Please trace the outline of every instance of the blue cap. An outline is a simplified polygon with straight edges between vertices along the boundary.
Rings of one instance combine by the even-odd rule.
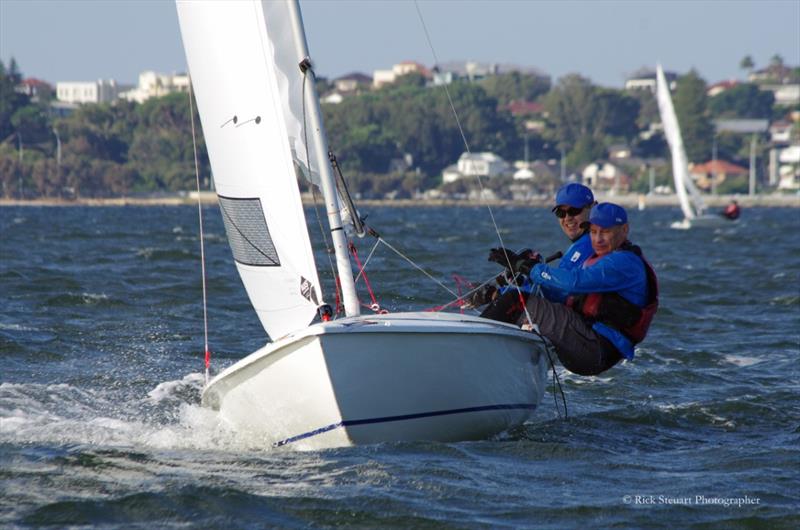
[[[623,225],[627,223],[627,214],[624,208],[614,203],[600,203],[592,209],[588,223],[605,228],[619,225]]]
[[[555,205],[553,211],[561,205],[565,205],[580,208],[590,205],[594,202],[594,197],[592,191],[587,187],[581,184],[573,182],[565,185],[560,188],[556,194]]]

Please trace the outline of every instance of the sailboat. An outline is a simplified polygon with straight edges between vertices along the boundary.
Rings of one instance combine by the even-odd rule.
[[[311,449],[396,441],[426,440],[446,442],[487,438],[527,422],[543,397],[548,358],[543,339],[516,326],[456,313],[416,312],[361,315],[348,253],[342,203],[333,175],[299,4],[295,1],[176,1],[182,38],[208,151],[220,208],[235,264],[253,307],[272,342],[221,371],[205,385],[201,404],[215,411],[224,423],[266,445]],[[319,279],[298,185],[298,177],[317,183],[322,191],[346,316],[331,319]]]
[[[706,207],[699,191],[689,175],[688,160],[685,150],[679,125],[663,70],[659,63],[657,69],[657,101],[666,137],[671,151],[673,175],[675,188],[684,218],[671,224],[672,229],[688,229],[694,227],[717,227],[725,224],[725,219],[718,215],[706,213]]]

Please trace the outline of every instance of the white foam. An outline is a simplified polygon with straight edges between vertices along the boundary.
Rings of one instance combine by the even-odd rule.
[[[167,450],[259,451],[271,448],[271,440],[234,431],[220,419],[216,412],[187,401],[187,392],[199,392],[203,381],[202,374],[192,373],[179,380],[163,382],[141,399],[131,401],[113,391],[92,391],[64,384],[57,385],[0,383],[0,442],[68,445],[79,444],[130,448],[134,447]]]
[[[201,389],[204,383],[204,376],[200,373],[191,373],[179,380],[167,381],[161,383],[148,393],[148,398],[153,402],[158,402],[175,397],[180,391],[189,388]]]
[[[752,357],[733,355],[724,355],[723,360],[729,363],[733,364],[737,366],[744,367],[749,366],[763,362],[763,359]]]

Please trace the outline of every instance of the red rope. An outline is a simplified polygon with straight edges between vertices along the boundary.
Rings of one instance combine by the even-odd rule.
[[[363,266],[358,256],[357,250],[354,244],[350,241],[349,248],[359,269],[359,275],[363,276],[366,287],[371,300],[371,306],[363,303],[361,305],[369,308],[373,311],[379,313],[387,313],[388,311],[382,309],[375,296]]]
[[[336,315],[340,314],[342,307],[341,303],[340,286],[340,281],[338,275],[335,278],[335,286],[336,290],[335,295],[335,313]]]

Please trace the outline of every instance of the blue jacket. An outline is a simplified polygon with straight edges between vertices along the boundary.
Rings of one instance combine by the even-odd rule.
[[[632,252],[617,250],[603,257],[588,267],[584,266],[569,269],[553,268],[543,264],[536,265],[530,273],[531,282],[541,285],[543,293],[547,299],[556,302],[561,302],[572,294],[616,292],[629,301],[641,307],[646,306],[647,296],[647,277],[642,259]],[[594,330],[609,340],[625,358],[632,359],[634,355],[633,344],[626,336],[619,331],[601,322],[593,323]]]
[[[574,241],[568,248],[559,262],[558,268],[564,270],[571,270],[580,268],[583,264],[594,252],[591,245],[591,239],[589,233],[587,232]],[[547,299],[558,302],[565,302],[568,295],[557,290],[551,290],[548,286],[542,285],[542,292]],[[529,293],[531,288],[529,286]]]
[[[558,268],[568,270],[579,267],[593,254],[590,236],[587,232],[574,241],[568,248],[559,262]],[[567,299],[565,296],[559,300],[557,291],[552,293],[553,298],[547,294],[547,287],[542,286],[542,291],[548,299],[555,301],[563,302]],[[530,293],[533,289],[533,284],[526,279],[520,290],[525,293]],[[500,289],[501,295],[513,287],[506,286]]]

